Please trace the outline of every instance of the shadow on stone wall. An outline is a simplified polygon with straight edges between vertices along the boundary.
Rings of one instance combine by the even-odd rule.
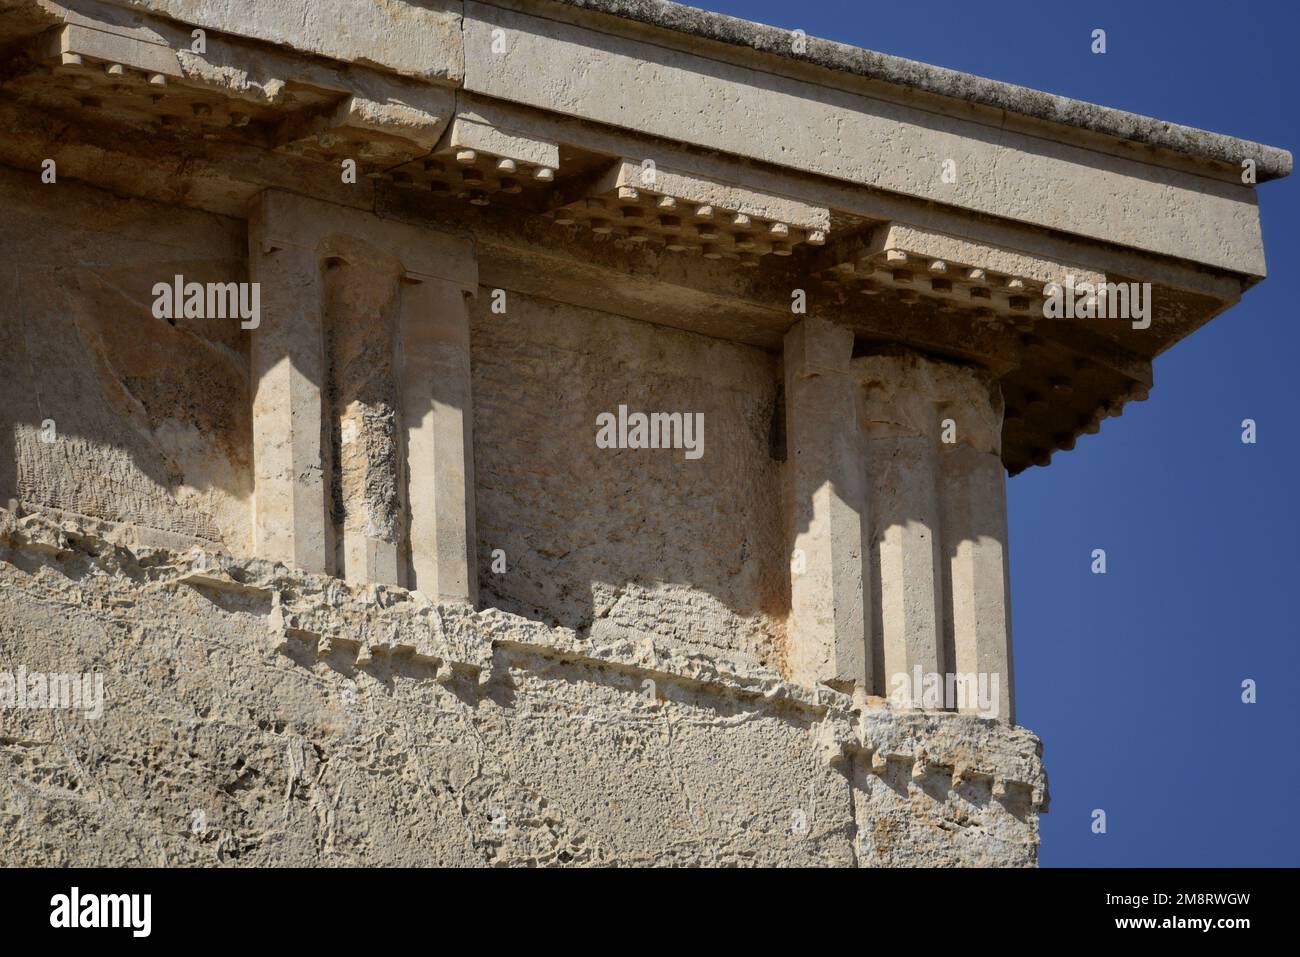
[[[74,184],[58,184],[59,204],[50,204],[53,186],[43,186],[32,175],[2,171],[0,187],[10,220],[0,244],[0,424],[0,499],[19,498],[28,504],[224,545],[242,553],[248,549],[247,502],[252,492],[246,342],[236,321],[160,319],[153,315],[153,285],[179,274],[199,282],[245,280],[243,223],[205,214],[117,198]]]

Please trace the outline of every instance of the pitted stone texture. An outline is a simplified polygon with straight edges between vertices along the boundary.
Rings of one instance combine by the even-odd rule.
[[[786,334],[783,353],[786,429],[785,503],[790,562],[789,674],[796,680],[808,683],[824,682],[838,688],[873,687],[868,624],[872,616],[864,586],[864,528],[868,513],[862,436],[854,424],[856,394],[861,390],[850,368],[855,336],[851,330],[808,316]]]
[[[328,260],[324,271],[325,351],[328,374],[322,389],[330,418],[332,473],[327,484],[333,492],[331,508],[335,531],[335,568],[340,576],[353,581],[399,584],[398,567],[404,532],[402,450],[398,433],[395,331],[397,319],[400,264],[391,257],[357,243],[328,242],[329,251],[343,258]]]
[[[248,501],[252,489],[247,343],[237,320],[158,318],[153,313],[153,286],[182,274],[187,282],[238,282],[246,279],[242,222],[142,201],[125,201],[73,183],[45,186],[36,178],[0,170],[0,201],[5,207],[6,227],[0,235],[0,456],[0,496],[93,519],[129,523],[163,537],[216,541],[238,554],[252,546]],[[51,213],[52,190],[58,190],[57,212]]]
[[[456,82],[463,76],[463,57],[460,41],[460,3],[453,0],[423,0],[419,3],[392,2],[355,4],[349,0],[324,0],[263,2],[259,0],[109,0],[116,5],[136,11],[162,15],[189,24],[291,47],[300,51],[337,60],[375,64],[401,74],[428,80]]]
[[[913,760],[890,761],[880,770],[873,770],[863,762],[854,763],[855,808],[859,837],[859,867],[972,866],[984,867],[1033,866],[1036,861],[1036,840],[1029,836],[1022,821],[1034,818],[1023,792],[994,797],[991,781],[966,778],[954,786],[952,778],[942,770],[916,778]],[[936,833],[948,834],[949,844],[936,848],[933,838]]]
[[[1243,156],[1259,157],[1261,179],[1290,175],[1293,163],[1289,151],[1010,84],[816,37],[805,37],[798,46],[791,31],[664,0],[555,0],[567,6],[614,15],[708,40],[721,42],[864,77],[1054,123],[1060,123],[1236,166]]]
[[[964,112],[933,123],[930,103],[919,103],[905,91],[867,92],[857,82],[837,89],[790,75],[773,84],[767,63],[748,57],[720,60],[716,47],[686,43],[675,49],[651,47],[630,30],[598,32],[592,27],[466,0],[464,26],[467,91],[848,182],[962,208],[970,213],[997,216],[1260,276],[1264,269],[1254,188],[1222,181],[1207,191],[1204,177],[1185,169],[1153,167],[1119,150],[1107,154],[1077,143],[1077,138],[1050,140],[1051,127]],[[509,55],[493,54],[492,45],[496,35],[508,37]],[[948,161],[957,169],[955,180],[942,174]],[[1212,234],[1198,225],[1215,222]]]
[[[955,443],[968,445],[980,451],[997,454],[1001,449],[1002,401],[993,378],[981,370],[930,360],[917,355],[873,355],[854,359],[854,369],[865,387],[864,400],[859,412],[865,434],[871,439],[920,436],[936,443],[939,439],[939,427],[945,418],[951,418],[956,428]]]
[[[915,673],[953,676],[967,691],[931,705],[992,714],[1014,722],[1014,692],[1011,656],[1005,479],[999,456],[1003,405],[995,379],[982,371],[903,352],[860,356],[852,361],[860,386],[858,419],[866,439],[866,466],[869,476],[869,536],[874,692],[916,698]],[[970,700],[982,680],[985,693],[979,701]]]
[[[688,35],[684,42],[701,45],[719,42],[918,92],[1173,151],[1235,167],[1243,156],[1257,157],[1261,181],[1291,173],[1292,155],[1286,150],[1076,100],[815,37],[805,37],[796,45],[794,32],[663,0],[557,0],[556,6],[598,12]],[[328,57],[377,63],[401,74],[456,82],[463,74],[463,54],[458,44],[462,3],[451,0],[382,3],[373,10],[354,11],[344,0],[283,0],[273,4],[247,0],[107,0],[130,11],[145,11]],[[71,6],[92,6],[84,0],[68,0]],[[550,4],[530,4],[544,14]],[[352,20],[359,13],[365,16],[360,24]]]
[[[1005,777],[1033,736],[951,715],[920,719],[877,708],[861,723],[843,695],[794,689],[768,669],[613,642],[601,645],[500,612],[477,613],[463,605],[432,605],[400,589],[358,588],[257,560],[120,548],[79,530],[0,510],[0,669],[103,673],[106,701],[103,719],[10,708],[0,713],[0,862],[9,865],[623,865],[729,864],[846,866],[903,861],[878,842],[884,831],[912,864],[1034,864],[1037,815],[985,795],[978,776],[958,795],[941,791],[941,769],[919,761],[936,778],[921,793],[904,795],[863,779],[871,767],[863,741],[886,742],[893,762],[910,768],[927,749],[944,758],[953,741],[985,756],[980,771]]]
[[[963,239],[940,232],[896,224],[876,228],[864,237],[853,236],[826,249],[814,268],[821,282],[842,295],[880,296],[890,292],[896,301],[910,304],[922,298],[933,303],[944,313],[967,312],[979,321],[1031,330],[1045,310],[1045,298],[1051,295],[1051,284],[1064,285],[1072,278],[1075,285],[1105,283],[1104,273],[1049,257]]]
[[[472,327],[479,574],[484,603],[600,635],[654,635],[713,650],[741,651],[774,665],[781,662],[786,593],[781,521],[779,464],[771,455],[770,437],[776,405],[777,374],[772,357],[755,349],[508,293],[504,315],[491,312],[492,290],[484,288],[475,301]],[[682,449],[600,449],[596,444],[598,413],[617,413],[620,403],[630,411],[704,413],[704,455],[689,461]],[[505,551],[506,574],[491,571],[494,549]]]

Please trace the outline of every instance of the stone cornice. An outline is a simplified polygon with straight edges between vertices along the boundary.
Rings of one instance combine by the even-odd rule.
[[[1289,151],[1245,139],[1195,128],[915,61],[817,37],[805,37],[799,46],[792,44],[792,31],[664,0],[546,0],[548,2],[609,15],[711,41],[750,49],[772,56],[808,64],[957,101],[976,104],[1049,123],[1086,130],[1114,138],[1238,167],[1243,157],[1255,158],[1260,182],[1291,174],[1294,161]]]
[[[796,45],[791,31],[664,0],[497,0],[491,4],[546,13],[548,7],[571,9],[637,23],[660,32],[659,42],[682,46],[705,41],[751,50],[773,59],[774,71],[788,65],[807,65],[961,103],[973,104],[1055,125],[1072,128],[1237,168],[1244,157],[1255,158],[1260,182],[1289,175],[1294,165],[1289,151],[1244,139],[1165,121],[815,37],[801,37]],[[458,21],[467,4],[457,0],[421,5],[386,5],[352,10],[349,31],[335,30],[330,2],[300,17],[292,4],[256,4],[251,0],[228,0],[223,4],[205,4],[184,0],[107,0],[124,8],[168,16],[181,21],[292,47],[336,59],[377,63],[399,74],[455,84],[463,81],[463,49],[457,46]],[[371,36],[384,39],[383,53],[359,45]]]
[[[1238,143],[1209,134],[1202,154],[1177,153],[1177,127],[1156,151],[1132,144],[1159,139],[1150,125],[1120,143],[1125,116],[974,78],[809,39],[809,63],[768,48],[790,34],[669,4],[514,0],[385,4],[339,32],[330,25],[353,8],[339,0],[269,4],[175,0],[25,0],[0,11],[0,43],[12,54],[0,82],[1,163],[29,172],[55,157],[61,178],[243,218],[254,195],[275,188],[423,227],[469,229],[479,247],[481,280],[583,305],[598,295],[617,312],[775,350],[792,321],[791,296],[802,289],[813,312],[846,325],[865,341],[894,343],[982,367],[999,376],[1008,407],[1003,459],[1012,472],[1040,463],[1151,388],[1151,359],[1229,306],[1265,273],[1256,194],[1224,159]],[[1070,278],[1153,284],[1151,325],[1043,319],[1043,290]],[[1259,176],[1285,174],[1289,153],[1256,156]],[[356,183],[340,182],[340,163],[356,163]],[[208,31],[203,52],[190,48],[195,25]]]

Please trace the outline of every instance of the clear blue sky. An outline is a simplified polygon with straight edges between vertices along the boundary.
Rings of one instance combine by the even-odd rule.
[[[1295,813],[1300,787],[1299,641],[1300,549],[1298,348],[1299,175],[1259,186],[1270,277],[1228,312],[1158,359],[1150,400],[1132,404],[1046,468],[1032,468],[1009,482],[1014,633],[1019,722],[1043,737],[1053,804],[1041,821],[1043,865],[1179,866],[1300,865],[1300,832]],[[696,6],[1300,152],[1300,15],[1294,2],[1239,4],[1200,2],[927,2],[884,4],[845,0],[697,0]],[[1108,53],[1090,53],[1090,32],[1099,26],[1107,31]],[[1090,827],[1093,808],[1106,810],[1108,833],[1095,836]],[[1090,573],[1092,549],[1106,549],[1108,574]],[[1241,443],[1242,419],[1258,421],[1258,444]],[[1241,681],[1258,682],[1258,704],[1241,704]]]

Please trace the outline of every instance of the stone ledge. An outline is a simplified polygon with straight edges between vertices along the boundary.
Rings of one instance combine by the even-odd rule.
[[[103,525],[92,530],[70,519],[59,521],[38,513],[22,515],[0,507],[0,566],[24,557],[49,566],[78,559],[103,574],[147,591],[192,588],[242,597],[248,611],[265,619],[270,649],[287,654],[294,642],[310,645],[317,660],[342,654],[363,670],[380,658],[406,659],[428,666],[436,682],[445,684],[465,675],[483,693],[498,674],[535,655],[547,660],[621,672],[633,678],[672,683],[718,696],[755,702],[815,727],[817,749],[827,765],[866,760],[872,774],[883,774],[891,761],[910,763],[912,780],[949,775],[954,790],[971,781],[987,781],[993,798],[1006,797],[1008,786],[1028,792],[1030,808],[1045,812],[1048,800],[1039,739],[1027,729],[964,714],[896,710],[878,698],[855,697],[820,686],[811,688],[789,682],[777,672],[740,655],[717,657],[655,640],[586,640],[569,628],[551,627],[495,608],[478,611],[463,603],[433,603],[405,589],[380,585],[356,586],[328,576],[296,572],[279,563],[239,558],[197,546],[185,552],[142,545],[130,539],[128,529]]]
[[[663,0],[548,0],[543,4],[501,3],[508,8],[534,9],[552,5],[619,19],[904,88],[1140,144],[1235,167],[1247,156],[1255,158],[1260,182],[1289,175],[1294,165],[1289,151],[1227,135],[1206,131],[815,37],[805,37],[800,51],[794,50],[791,31]],[[228,0],[215,11],[197,0],[108,0],[127,15],[145,13],[293,48],[330,59],[378,63],[381,67],[428,82],[461,85],[465,68],[461,26],[464,3],[449,0],[424,6],[385,5],[370,12],[347,10],[348,15],[366,14],[358,29],[338,31],[333,22],[344,14],[345,0],[318,0],[300,10],[297,4]]]
[[[1293,167],[1292,154],[1287,150],[1048,93],[816,37],[806,37],[803,52],[794,51],[791,31],[664,0],[551,0],[562,5],[615,16],[640,23],[866,78],[952,99],[969,102],[1055,124],[1074,127],[1237,167],[1244,156],[1256,158],[1258,179],[1262,181],[1289,176]]]

